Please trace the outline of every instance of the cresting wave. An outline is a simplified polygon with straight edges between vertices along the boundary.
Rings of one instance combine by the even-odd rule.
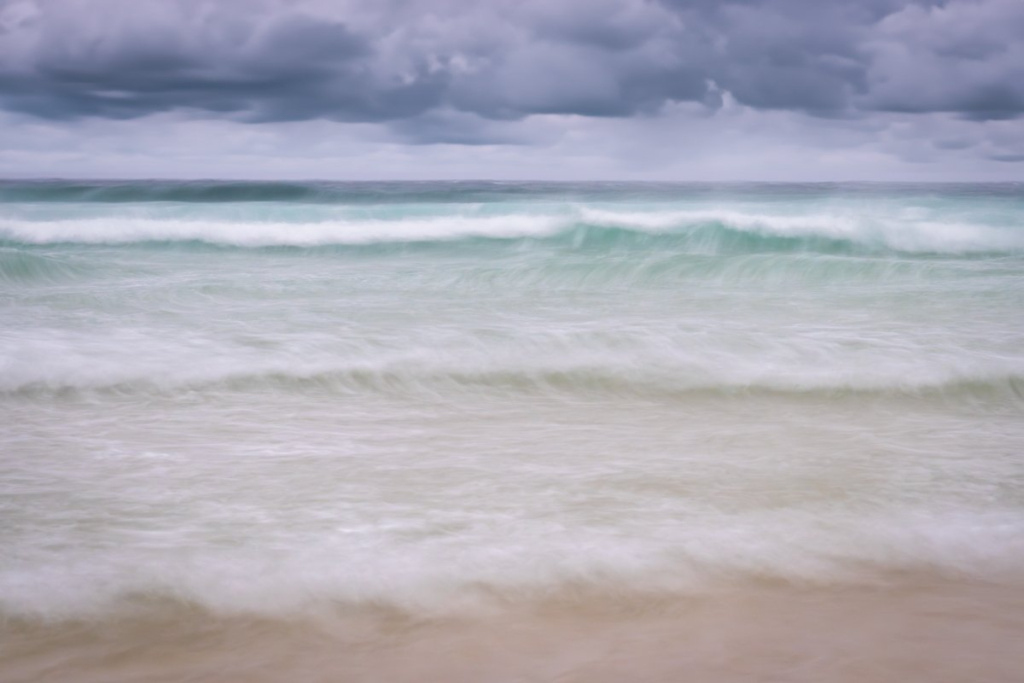
[[[768,252],[752,249],[747,253],[735,253],[731,259],[711,259],[702,254],[690,254],[664,245],[666,249],[648,249],[645,254],[617,254],[612,258],[591,258],[589,253],[564,262],[546,257],[512,263],[482,260],[475,269],[437,273],[435,281],[457,286],[490,289],[514,287],[545,288],[549,291],[604,283],[608,286],[642,286],[647,283],[663,282],[670,285],[685,282],[789,282],[804,284],[820,282],[883,281],[897,278],[942,276],[939,272],[957,267],[959,261],[926,259],[867,258],[856,254],[839,254]],[[99,278],[115,276],[140,267],[129,255],[95,254],[72,253],[65,247],[42,247],[22,244],[0,248],[0,283],[13,287],[26,288],[49,285],[87,284]],[[328,261],[341,256],[338,250],[359,249],[379,254],[379,248],[364,247],[318,247],[313,250],[277,247],[298,258],[313,252]],[[196,256],[209,258],[219,247],[180,242],[176,248],[201,252]],[[409,248],[399,247],[404,254]],[[1009,262],[1004,269],[1011,270]]]
[[[217,216],[181,218],[155,216],[74,218],[39,220],[0,218],[0,242],[11,246],[76,244],[107,245],[190,243],[234,247],[314,247],[536,241],[581,249],[621,247],[650,248],[666,247],[697,253],[745,253],[762,251],[883,252],[944,255],[1024,252],[1024,231],[992,225],[836,214],[776,215],[728,211],[614,211],[576,206],[565,212],[494,215],[465,215],[410,216],[388,220],[348,218],[282,221],[251,218],[230,221]]]

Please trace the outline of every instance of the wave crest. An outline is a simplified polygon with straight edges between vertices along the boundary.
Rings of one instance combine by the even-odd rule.
[[[448,243],[539,242],[562,248],[590,249],[627,248],[666,248],[695,253],[745,253],[761,251],[860,252],[890,252],[941,255],[1024,252],[1024,231],[992,225],[928,220],[901,220],[826,214],[790,216],[724,211],[647,211],[627,212],[578,207],[569,213],[522,213],[502,215],[422,215],[393,219],[362,219],[351,217],[297,221],[262,220],[257,217],[237,220],[209,217],[174,218],[157,216],[68,218],[51,220],[0,219],[0,239],[14,245],[84,244],[109,245],[184,243],[243,248],[294,247],[298,248],[421,245]]]

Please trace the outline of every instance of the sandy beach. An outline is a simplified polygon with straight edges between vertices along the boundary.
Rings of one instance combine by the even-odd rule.
[[[983,584],[905,576],[887,585],[800,590],[780,585],[721,589],[700,597],[665,599],[657,596],[622,598],[577,595],[577,600],[527,606],[495,605],[479,613],[427,618],[384,612],[343,615],[329,608],[307,619],[224,618],[198,610],[167,610],[162,617],[126,616],[114,622],[51,625],[8,622],[1,627],[0,666],[8,683],[118,683],[122,681],[256,683],[280,681],[412,683],[418,681],[477,682],[598,683],[686,681],[738,682],[887,683],[894,680],[927,683],[1012,683],[1020,677],[1020,634],[1024,628],[1024,586]]]

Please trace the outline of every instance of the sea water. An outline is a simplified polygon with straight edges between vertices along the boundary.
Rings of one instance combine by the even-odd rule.
[[[674,680],[688,671],[702,680],[894,680],[945,680],[942,672],[1011,680],[1014,644],[1024,631],[1024,185],[404,183],[7,182],[0,184],[0,676],[9,680]]]

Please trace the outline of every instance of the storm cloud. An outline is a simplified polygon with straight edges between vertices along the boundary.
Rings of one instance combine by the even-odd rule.
[[[285,0],[26,0],[0,2],[0,108],[47,120],[131,119],[174,110],[250,123],[313,120],[386,123],[409,140],[472,143],[508,134],[489,122],[518,121],[538,114],[612,118],[653,115],[676,103],[690,103],[713,114],[726,98],[759,111],[799,111],[815,117],[859,119],[880,112],[919,114],[942,112],[977,121],[1011,119],[1024,114],[1024,4],[1018,0],[763,0],[582,0],[327,2]]]

